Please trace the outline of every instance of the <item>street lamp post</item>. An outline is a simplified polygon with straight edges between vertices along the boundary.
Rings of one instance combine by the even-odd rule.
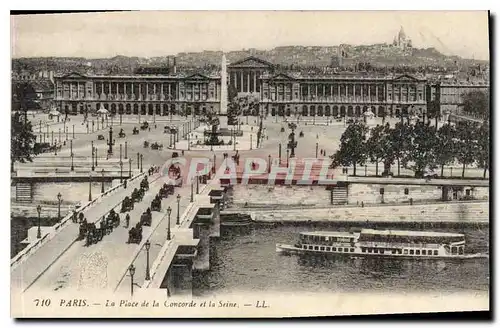
[[[143,170],[143,156],[141,153],[140,158],[140,171],[142,174]]]
[[[172,211],[170,207],[170,205],[167,209],[168,219],[167,236],[167,240],[171,240],[171,230],[170,226],[171,222],[171,211]]]
[[[316,158],[318,158],[318,143],[316,143],[316,148],[315,152],[316,154]]]
[[[271,171],[271,155],[268,155],[268,173],[272,172]]]
[[[129,179],[132,177],[131,172],[132,163],[132,159],[130,157],[129,160]]]
[[[60,212],[61,208],[62,196],[60,192],[57,194],[58,204],[58,222],[62,221],[61,220],[61,210]]]
[[[89,196],[88,200],[91,201],[92,201],[91,185],[92,181],[92,175],[90,171],[89,174]]]
[[[151,279],[150,276],[149,258],[149,253],[150,247],[151,245],[149,240],[147,240],[145,244],[146,254],[147,252],[146,265],[146,273],[145,280],[149,281]]]
[[[197,172],[196,176],[197,180],[196,189],[196,193],[198,196],[199,192],[199,173]]]
[[[97,146],[95,148],[95,167],[99,166],[98,165],[98,159],[97,161],[98,155],[97,156],[98,151]]]
[[[216,171],[216,155],[214,152],[213,165],[213,172],[215,175]]]
[[[287,148],[286,150],[287,160],[286,163],[288,169],[289,166],[289,149]]]
[[[101,193],[104,193],[105,192],[104,183],[104,170],[103,168],[101,172],[102,176],[101,191]]]
[[[123,183],[123,163],[120,159],[120,183]]]
[[[40,239],[41,237],[41,217],[40,219],[41,211],[41,206],[39,205],[37,206],[38,218],[38,223],[37,238]]]
[[[137,169],[141,168],[140,167],[139,164],[140,166],[140,155],[138,151],[137,153]]]
[[[278,151],[279,149],[278,155],[279,153],[278,157],[279,155],[279,162],[281,165],[281,151],[282,147],[280,142],[279,144],[279,148]]]
[[[250,134],[250,150],[252,150],[252,136],[254,135]]]
[[[71,155],[70,153],[71,159],[71,171],[74,171],[74,155],[72,151],[71,150]]]
[[[113,132],[112,127],[110,127],[109,134],[108,147],[109,145],[108,154],[112,155],[113,154],[113,150],[112,147],[114,143],[113,140]]]
[[[75,134],[74,130],[75,126],[73,123],[72,128],[72,136],[73,140],[75,138]]]
[[[54,145],[54,132],[52,129],[51,134],[51,144]]]
[[[93,171],[95,170],[94,161],[94,150],[93,141],[91,141],[91,151],[92,149],[91,156],[91,170]]]
[[[177,219],[176,224],[179,225],[180,223],[180,201],[181,197],[179,193],[176,198],[177,198]]]
[[[124,158],[127,159],[128,158],[127,154],[127,150],[128,146],[127,148],[128,143],[129,142],[125,141],[125,154]]]
[[[132,263],[129,267],[129,271],[131,278],[131,296],[133,296],[134,286],[134,281],[135,267]]]
[[[193,196],[193,192],[194,184],[192,180],[191,183],[191,193],[190,202],[192,203],[194,200]]]

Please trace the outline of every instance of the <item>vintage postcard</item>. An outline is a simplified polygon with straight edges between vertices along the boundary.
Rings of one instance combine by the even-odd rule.
[[[103,318],[128,317],[295,317],[474,311],[490,311],[490,227],[489,223],[490,113],[489,13],[485,11],[440,12],[366,11],[138,11],[126,12],[11,15],[12,92],[11,125],[11,316],[18,318],[55,317]]]

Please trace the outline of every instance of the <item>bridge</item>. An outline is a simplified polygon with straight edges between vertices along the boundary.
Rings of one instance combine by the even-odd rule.
[[[139,244],[128,244],[128,228],[124,226],[124,214],[121,214],[120,225],[96,244],[85,246],[85,240],[77,240],[79,225],[73,222],[70,214],[53,227],[44,230],[41,238],[33,242],[11,260],[11,286],[13,293],[25,293],[34,291],[61,292],[74,290],[85,291],[95,290],[129,294],[132,286],[138,286],[136,292],[154,288],[165,288],[170,295],[191,293],[191,270],[209,270],[209,238],[219,236],[220,209],[224,204],[224,189],[210,179],[208,184],[196,183],[175,188],[174,194],[162,200],[161,212],[152,212],[152,226],[143,226],[143,238]],[[114,208],[119,214],[123,198],[130,195],[134,188],[139,188],[140,182],[147,173],[140,173],[131,178],[125,190],[123,183],[109,189],[82,206],[78,211],[83,213],[89,222],[97,222]],[[136,203],[130,213],[130,227],[138,223],[141,215],[150,204],[168,178],[158,173],[148,177],[149,189],[141,202]],[[132,281],[129,268],[132,264],[136,269]],[[171,207],[171,214],[166,210]]]

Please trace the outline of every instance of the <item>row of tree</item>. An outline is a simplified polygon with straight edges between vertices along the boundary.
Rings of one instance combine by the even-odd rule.
[[[443,176],[444,166],[456,163],[462,164],[462,177],[464,177],[466,167],[474,164],[483,169],[483,178],[489,168],[489,126],[487,122],[480,124],[470,121],[462,121],[457,124],[444,124],[440,129],[418,120],[417,124],[411,124],[399,122],[393,128],[388,124],[376,126],[370,130],[363,122],[355,122],[349,125],[341,137],[340,149],[332,157],[332,167],[345,166],[352,166],[356,176],[356,167],[370,162],[376,164],[376,175],[379,175],[379,162],[384,164],[382,175],[390,174],[392,165],[396,163],[399,176],[401,167],[413,170],[416,177],[422,177],[427,173],[440,167],[440,175]]]

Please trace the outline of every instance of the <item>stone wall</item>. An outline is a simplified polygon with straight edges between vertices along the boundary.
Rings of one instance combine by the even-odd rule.
[[[326,206],[330,205],[330,191],[323,186],[279,186],[257,185],[238,185],[234,187],[232,203],[236,206],[240,206],[246,203],[250,206],[261,205],[311,205]],[[351,183],[348,188],[348,204],[382,204],[382,197],[385,203],[409,203],[411,197],[415,203],[429,201],[437,201],[441,200],[442,194],[442,188],[438,186],[414,185],[363,184],[359,183]],[[487,200],[489,197],[489,188],[483,187],[474,187],[471,194],[475,200]],[[471,187],[465,187],[463,192],[458,193],[458,200],[466,195],[465,191]],[[453,193],[450,189],[448,196],[449,200],[453,200]],[[382,187],[384,190],[384,195],[379,194]],[[407,188],[407,194],[404,193]]]
[[[351,221],[406,222],[489,222],[489,202],[458,202],[456,203],[448,203],[417,205],[398,205],[390,206],[319,208],[317,209],[312,208],[304,209],[261,211],[246,211],[240,213],[249,213],[253,220],[267,222],[275,222],[314,221],[318,222],[339,221]]]
[[[411,197],[413,201],[434,200],[440,200],[442,195],[441,187],[437,186],[407,185],[368,184],[359,184],[355,183],[349,184],[348,191],[348,197],[350,205],[363,202],[366,204],[375,203],[382,204],[382,198],[385,203],[398,203],[409,202]],[[380,192],[383,187],[384,192],[383,196]],[[409,194],[405,194],[405,188],[408,193]]]
[[[330,191],[326,190],[326,186],[299,186],[295,185],[291,186],[279,186],[257,185],[236,185],[233,189],[233,205],[241,205],[247,203],[250,205],[269,205],[273,204],[288,205],[330,205]]]

